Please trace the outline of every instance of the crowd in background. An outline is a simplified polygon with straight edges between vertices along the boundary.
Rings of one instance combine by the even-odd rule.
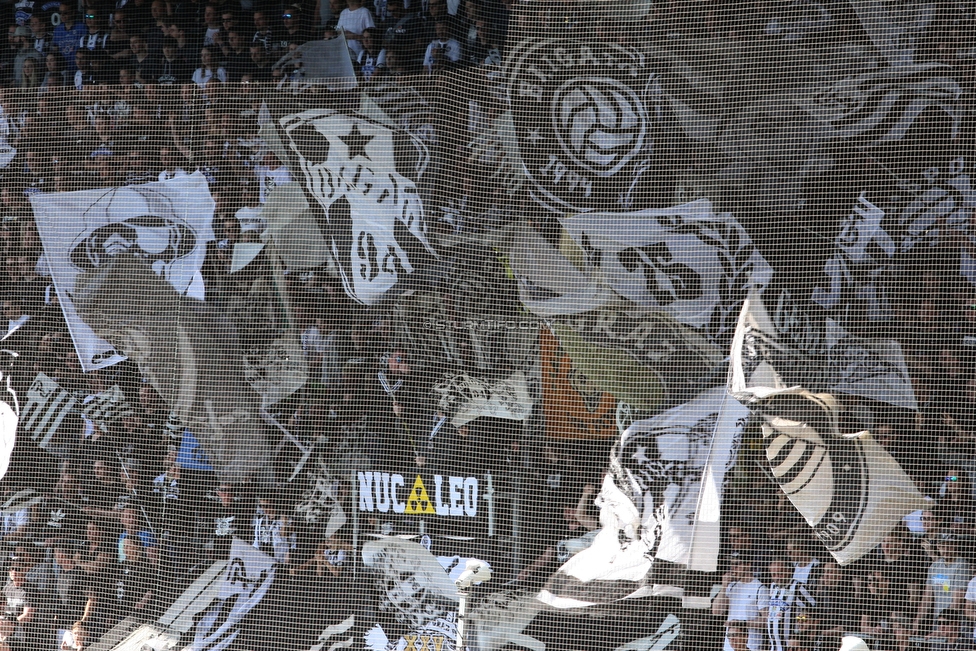
[[[183,468],[177,461],[184,431],[152,387],[129,362],[83,374],[49,277],[37,267],[43,251],[29,203],[30,194],[133,184],[203,172],[216,202],[215,235],[204,269],[209,303],[238,310],[247,304],[266,267],[228,274],[234,243],[256,241],[264,226],[258,214],[270,188],[291,178],[287,169],[258,137],[263,101],[300,73],[282,57],[310,40],[335,37],[341,27],[361,85],[468,67],[483,71],[501,64],[509,32],[581,33],[638,46],[694,38],[783,42],[798,6],[769,3],[656,3],[648,17],[632,21],[571,2],[394,0],[304,3],[126,1],[83,4],[20,0],[7,7],[8,41],[0,56],[0,290],[5,326],[0,347],[21,352],[13,373],[23,389],[41,371],[84,401],[118,383],[133,410],[106,428],[75,414],[38,502],[3,511],[0,538],[8,580],[0,626],[0,649],[83,649],[127,615],[157,617],[206,565],[226,556],[232,536],[246,540],[283,563],[283,578],[261,617],[277,626],[257,627],[241,648],[272,644],[281,626],[291,627],[296,649],[317,632],[314,620],[332,608],[372,609],[364,590],[350,589],[349,567],[356,565],[348,526],[332,536],[292,515],[297,496],[269,485],[220,483],[210,471]],[[937,251],[893,292],[899,338],[905,348],[921,409],[917,414],[853,404],[869,414],[875,435],[931,499],[931,508],[907,520],[874,553],[851,567],[837,567],[775,485],[748,463],[741,463],[725,513],[722,588],[713,606],[714,624],[724,626],[731,649],[837,648],[834,637],[857,630],[872,637],[872,649],[907,649],[912,635],[942,640],[940,649],[970,648],[976,616],[976,572],[971,544],[976,538],[976,338],[976,295]],[[547,441],[528,462],[518,423],[488,418],[427,438],[439,415],[431,391],[435,373],[417,365],[397,337],[391,314],[365,308],[349,300],[337,279],[318,272],[288,275],[288,290],[299,321],[313,381],[294,398],[279,406],[276,416],[303,445],[326,437],[336,446],[350,439],[349,427],[369,415],[371,435],[352,439],[372,467],[400,472],[507,473],[523,468],[536,488],[525,492],[524,537],[517,555],[499,561],[500,572],[517,585],[537,588],[568,556],[566,540],[585,539],[600,527],[595,498],[612,443]],[[966,6],[940,6],[937,35],[924,42],[919,57],[969,68],[974,46]],[[838,26],[817,47],[863,37],[849,8],[830,6]],[[340,479],[335,490],[349,511],[353,486]],[[363,529],[391,534],[383,518],[372,518]],[[569,632],[553,649],[583,644]],[[298,595],[311,600],[305,609],[287,606]],[[594,631],[590,648],[599,649],[599,631]]]

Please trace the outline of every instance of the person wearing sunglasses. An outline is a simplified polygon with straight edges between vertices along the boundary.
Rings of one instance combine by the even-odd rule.
[[[79,48],[91,51],[98,49],[106,49],[110,35],[110,32],[104,30],[104,22],[96,10],[89,8],[84,15],[84,18],[87,32],[79,39]]]
[[[809,650],[837,648],[836,645],[827,645],[822,639],[823,615],[818,607],[808,607],[801,610],[796,616],[795,631],[788,644],[788,649],[796,649]]]
[[[279,47],[280,50],[286,51],[291,44],[300,45],[312,39],[311,34],[307,28],[300,6],[295,5],[286,8],[281,17],[282,23],[284,29]]]
[[[87,33],[87,26],[82,22],[77,20],[77,14],[72,3],[61,3],[59,11],[61,22],[55,27],[53,35],[53,48],[62,56],[62,64],[66,71],[72,74],[77,70],[74,54],[83,38]]]

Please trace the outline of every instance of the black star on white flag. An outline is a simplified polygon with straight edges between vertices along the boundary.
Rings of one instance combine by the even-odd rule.
[[[401,275],[413,273],[417,267],[410,256],[424,250],[434,254],[427,238],[422,204],[415,181],[423,174],[428,158],[426,147],[417,139],[372,120],[327,109],[316,109],[286,116],[280,120],[286,146],[296,155],[304,178],[303,188],[341,275],[344,287],[349,296],[364,304],[373,304],[395,285]]]

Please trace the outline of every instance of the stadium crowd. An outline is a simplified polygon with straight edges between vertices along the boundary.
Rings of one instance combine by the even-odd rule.
[[[660,3],[639,29],[565,3],[517,3],[512,0],[377,0],[366,7],[358,0],[296,4],[128,0],[87,4],[19,0],[9,8],[7,44],[0,54],[0,294],[5,324],[0,347],[19,353],[11,375],[22,394],[40,371],[85,401],[118,383],[133,409],[107,427],[74,414],[72,435],[51,452],[52,477],[7,486],[0,541],[6,575],[0,649],[83,650],[125,616],[157,617],[208,563],[226,556],[232,536],[251,542],[287,567],[279,598],[269,598],[270,616],[294,626],[295,648],[307,648],[314,614],[360,598],[363,590],[347,589],[355,562],[348,527],[330,536],[292,514],[297,497],[262,485],[217,483],[212,472],[184,467],[178,460],[183,430],[131,362],[83,374],[50,280],[40,267],[43,251],[28,199],[31,194],[134,184],[204,172],[216,203],[215,234],[204,269],[209,302],[246,308],[260,271],[228,274],[234,243],[256,241],[263,226],[258,214],[269,189],[291,177],[258,135],[262,103],[301,74],[281,57],[309,41],[344,33],[359,81],[365,86],[465,67],[487,69],[500,64],[508,33],[514,29],[588,30],[617,41],[713,36],[733,40],[782,38],[769,24],[766,3],[737,13],[717,4]],[[921,408],[917,414],[865,406],[877,436],[931,499],[931,508],[910,518],[868,557],[847,568],[833,563],[779,489],[749,463],[743,463],[727,503],[722,588],[712,608],[716,626],[726,626],[728,649],[830,649],[845,632],[862,632],[877,650],[910,649],[914,638],[929,638],[933,649],[971,649],[976,620],[976,408],[976,296],[937,251],[897,296],[897,320]],[[338,449],[350,425],[368,416],[379,434],[362,445],[375,468],[503,474],[523,462],[520,436],[511,422],[489,419],[446,431],[436,444],[403,433],[430,431],[434,372],[416,367],[397,339],[390,315],[367,310],[347,298],[336,278],[316,273],[288,275],[288,292],[299,317],[313,381],[275,415],[305,445],[327,436]],[[534,505],[521,562],[504,569],[517,584],[536,587],[567,558],[562,541],[585,537],[600,526],[593,501],[610,453],[610,442],[565,442],[553,437],[525,467],[541,487],[525,501]],[[932,59],[953,60],[971,47],[972,32],[950,17],[945,30],[953,39],[925,45]],[[335,489],[349,511],[352,486],[338,480]],[[253,647],[270,644],[271,626],[248,640]],[[295,612],[294,595],[321,600]],[[20,506],[18,493],[35,488],[39,497]],[[388,533],[378,518],[365,525]],[[552,647],[575,649],[570,639]]]

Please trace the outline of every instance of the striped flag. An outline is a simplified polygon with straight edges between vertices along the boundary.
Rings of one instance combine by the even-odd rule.
[[[78,403],[78,399],[69,392],[58,385],[56,381],[43,373],[38,373],[27,392],[26,400],[20,416],[20,429],[25,432],[43,449],[48,449],[66,418]]]
[[[925,502],[912,481],[886,450],[866,431],[843,435],[839,428],[840,406],[830,394],[813,394],[803,389],[774,395],[758,409],[763,418],[762,433],[769,470],[777,483],[839,564],[845,565],[855,561],[876,547],[907,513],[924,508]]]
[[[93,422],[105,432],[108,425],[120,419],[133,413],[131,406],[125,401],[125,397],[121,389],[117,384],[104,391],[95,395],[81,407],[81,412],[84,418]]]

